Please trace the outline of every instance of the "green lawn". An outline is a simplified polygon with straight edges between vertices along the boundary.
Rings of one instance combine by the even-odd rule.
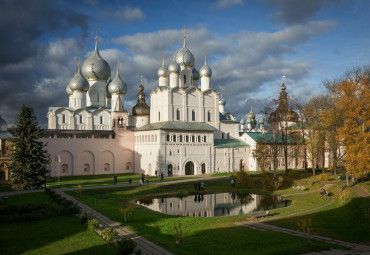
[[[78,196],[73,192],[67,192],[109,217],[152,241],[176,254],[298,254],[313,251],[324,250],[334,246],[320,242],[315,242],[309,246],[305,246],[302,238],[292,236],[273,232],[265,232],[237,226],[233,223],[245,219],[246,215],[208,218],[188,217],[170,216],[155,212],[135,204],[135,199],[150,194],[156,195],[163,194],[167,195],[174,194],[181,190],[187,190],[190,192],[194,191],[193,183],[179,183],[181,184],[163,185],[157,185],[138,187],[127,187],[104,190],[87,190],[83,191],[82,196]],[[229,180],[214,180],[205,182],[206,192],[219,192],[231,190]],[[121,206],[125,207],[129,204],[134,207],[133,212],[128,223],[123,223],[123,218],[117,209]],[[180,247],[176,246],[175,241],[173,236],[175,232],[174,227],[178,225],[181,222],[184,238],[184,244]],[[312,198],[310,203],[307,207],[317,204],[316,198]],[[304,210],[305,203],[302,205],[296,202],[295,207]],[[96,197],[100,197],[96,204]],[[310,195],[306,197],[310,200]],[[327,200],[321,202],[325,204]],[[275,209],[270,212],[274,213]]]
[[[99,186],[103,186],[115,184],[114,183],[113,175],[117,175],[118,184],[123,183],[128,183],[130,177],[133,183],[139,183],[141,178],[141,174],[135,174],[129,173],[131,174],[118,174],[98,175],[78,176],[74,176],[60,177],[58,182],[58,178],[54,177],[55,178],[48,178],[47,185],[53,188],[78,187],[76,186],[81,185],[82,187]],[[165,181],[174,180],[179,180],[193,178],[199,178],[199,176],[195,176],[187,177],[182,176],[180,177],[165,177]],[[150,176],[150,182],[156,182],[160,181],[160,177]]]
[[[326,207],[314,212],[306,213],[303,215],[272,221],[268,223],[286,228],[296,230],[298,220],[303,218],[312,219],[312,233],[352,242],[368,242],[370,234],[370,224],[368,212],[370,209],[370,200],[365,198],[359,197],[355,194],[352,191],[344,204],[343,204],[337,199],[335,199],[334,203]],[[309,194],[295,197],[291,197],[298,203],[303,203],[306,207],[309,200],[306,200]],[[313,194],[313,196],[317,202],[314,206],[316,207],[320,206],[321,202],[330,199],[327,197],[322,197],[317,194]],[[276,212],[281,212],[282,215],[286,213],[290,208],[283,208],[281,209],[277,209]],[[336,188],[335,187],[331,190],[336,198],[337,194]],[[367,211],[367,217],[366,214],[366,209]]]
[[[38,221],[15,223],[0,223],[0,240],[1,254],[8,255],[14,254],[35,255],[37,254],[42,255],[50,254],[54,255],[59,254],[87,254],[85,255],[102,254],[108,255],[113,254],[117,254],[116,248],[106,242],[99,236],[95,233],[87,231],[87,226],[80,223],[77,216],[60,216]],[[43,193],[32,193],[5,198],[0,206],[8,204],[35,203],[52,203],[48,196]]]
[[[356,185],[361,187],[362,188],[366,190],[370,193],[370,181],[365,181],[367,182],[361,182],[356,184]]]

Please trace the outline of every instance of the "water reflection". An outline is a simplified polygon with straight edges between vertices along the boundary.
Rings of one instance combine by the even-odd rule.
[[[138,201],[138,203],[152,210],[169,215],[191,216],[198,217],[209,217],[233,215],[247,214],[253,211],[257,211],[262,210],[266,211],[277,208],[285,207],[291,204],[291,202],[280,196],[261,195],[244,193],[240,194],[234,193],[219,193],[215,194],[199,194],[188,196],[181,198],[177,197],[159,198],[154,198],[150,204]]]

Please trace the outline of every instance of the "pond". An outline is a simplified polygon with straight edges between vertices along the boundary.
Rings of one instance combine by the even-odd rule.
[[[220,193],[215,194],[201,194],[186,196],[181,198],[179,197],[172,197],[154,198],[149,200],[147,199],[140,201],[140,199],[137,203],[146,207],[154,211],[169,215],[204,217],[226,216],[247,214],[253,211],[257,211],[261,210],[266,211],[277,208],[285,207],[290,205],[291,201],[281,196],[260,195],[254,194],[221,193]]]

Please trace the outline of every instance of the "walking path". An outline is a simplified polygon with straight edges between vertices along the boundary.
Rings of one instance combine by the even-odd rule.
[[[170,252],[142,237],[122,226],[117,222],[112,221],[112,220],[100,213],[83,203],[59,190],[55,191],[67,199],[72,201],[80,207],[82,212],[86,211],[88,213],[98,220],[105,227],[113,228],[121,238],[130,238],[134,240],[137,244],[137,248],[141,250],[143,254],[158,255],[173,255]]]
[[[352,186],[351,188],[361,197],[363,197],[369,199],[370,199],[370,195],[368,191],[359,186]]]

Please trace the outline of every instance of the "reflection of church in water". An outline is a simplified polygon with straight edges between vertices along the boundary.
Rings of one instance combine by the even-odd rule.
[[[290,202],[279,196],[269,196],[250,194],[242,198],[238,197],[235,193],[220,193],[218,194],[201,194],[180,198],[176,197],[166,198],[159,198],[153,199],[153,203],[149,205],[143,205],[152,210],[169,215],[203,217],[208,217],[223,216],[247,214],[253,211],[264,210],[264,211],[286,206],[290,204]]]

